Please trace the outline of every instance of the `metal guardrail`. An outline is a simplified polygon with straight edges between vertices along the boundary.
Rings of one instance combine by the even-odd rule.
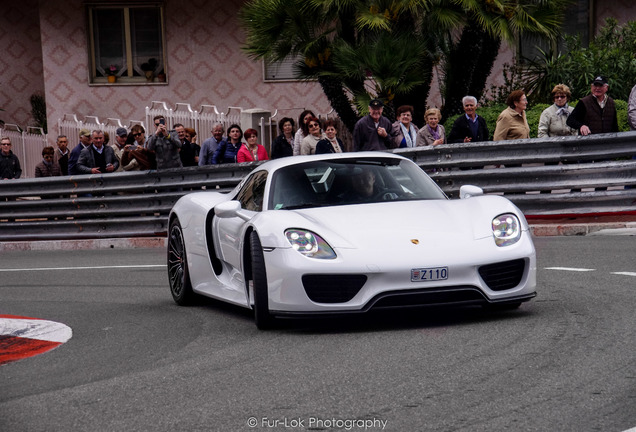
[[[486,193],[504,194],[529,216],[538,217],[579,214],[636,213],[636,131],[592,136],[460,144],[394,150],[413,160],[432,177],[449,196],[456,197],[462,184],[472,184],[482,187]],[[259,163],[247,163],[140,172],[127,172],[108,175],[89,175],[0,181],[0,241],[166,236],[168,212],[182,195],[199,190],[229,191]]]

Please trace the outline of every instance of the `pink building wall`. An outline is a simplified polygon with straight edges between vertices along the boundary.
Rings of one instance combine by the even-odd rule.
[[[623,24],[628,21],[636,19],[636,3],[632,0],[614,0],[612,1],[596,1],[595,3],[596,23],[594,31],[598,31],[598,29],[604,25],[606,18],[611,17],[616,18],[619,24]]]
[[[198,0],[167,1],[165,9],[168,68],[168,85],[120,85],[116,84],[92,86],[88,84],[88,52],[83,1],[74,0],[62,2],[58,1],[41,1],[40,10],[47,106],[51,134],[55,134],[56,121],[66,114],[95,115],[102,121],[109,117],[122,119],[126,124],[129,120],[144,120],[146,106],[152,101],[164,101],[170,104],[189,103],[193,109],[199,109],[202,104],[216,105],[220,111],[227,111],[228,106],[240,106],[244,108],[310,108],[326,114],[331,109],[318,84],[297,82],[285,83],[263,83],[262,62],[249,59],[240,49],[244,36],[236,17],[241,3]]]
[[[0,16],[0,107],[6,111],[0,111],[0,118],[7,123],[20,125],[24,127],[34,124],[31,113],[30,96],[35,93],[44,94],[44,87],[42,63],[42,52],[40,38],[39,17],[37,13],[38,0],[22,0],[18,2],[4,2]]]

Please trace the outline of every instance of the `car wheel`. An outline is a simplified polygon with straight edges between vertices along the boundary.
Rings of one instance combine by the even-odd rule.
[[[268,290],[265,263],[262,247],[259,236],[256,232],[252,232],[250,236],[250,245],[253,289],[255,322],[257,327],[262,330],[273,327],[273,318],[269,311],[268,300]]]
[[[167,262],[170,291],[175,302],[180,305],[187,305],[192,303],[195,297],[191,284],[188,271],[185,244],[182,227],[176,218],[171,222],[169,230],[168,247]]]

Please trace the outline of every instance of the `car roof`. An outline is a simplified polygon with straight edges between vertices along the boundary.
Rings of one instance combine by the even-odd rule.
[[[395,159],[401,159],[410,160],[402,156],[386,152],[368,151],[366,152],[334,153],[315,155],[302,155],[286,157],[272,160],[265,162],[256,169],[261,170],[267,170],[272,172],[281,168],[304,163],[326,160],[341,160],[354,159],[358,160],[367,158],[377,160],[378,158]]]

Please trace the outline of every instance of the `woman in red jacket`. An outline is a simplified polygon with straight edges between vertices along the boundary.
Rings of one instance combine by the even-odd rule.
[[[248,144],[241,146],[237,154],[237,163],[246,162],[269,160],[269,158],[265,147],[257,143],[257,130],[249,128],[243,134]]]

